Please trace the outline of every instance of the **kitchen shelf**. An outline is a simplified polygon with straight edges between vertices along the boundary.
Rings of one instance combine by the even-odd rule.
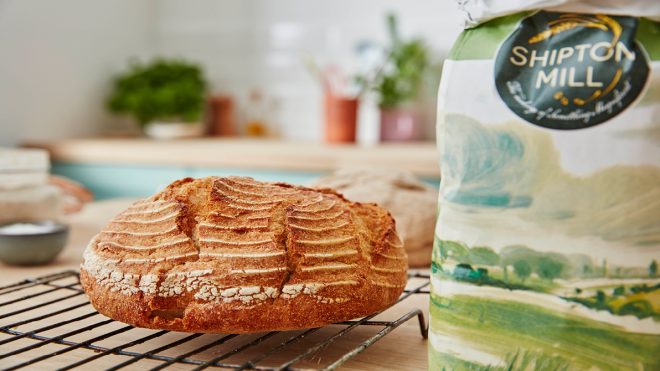
[[[351,144],[335,144],[304,142],[290,142],[274,140],[200,138],[194,139],[160,141],[143,138],[98,138],[94,139],[73,139],[50,142],[25,142],[25,146],[45,149],[49,151],[53,162],[72,163],[118,165],[144,165],[219,168],[312,172],[324,172],[347,166],[379,167],[405,169],[421,177],[429,179],[439,179],[439,168],[435,144],[430,142],[398,143],[386,143],[370,146]]]

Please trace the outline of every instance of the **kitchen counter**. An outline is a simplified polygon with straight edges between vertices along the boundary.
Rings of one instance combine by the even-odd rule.
[[[106,138],[102,139],[73,139],[42,143],[25,143],[26,146],[46,149],[51,153],[52,172],[78,181],[88,187],[98,199],[122,197],[146,197],[161,189],[172,181],[186,177],[225,176],[231,175],[248,176],[263,181],[277,181],[306,185],[330,171],[343,167],[377,168],[408,170],[432,186],[438,186],[440,177],[435,145],[427,142],[367,146],[302,142],[286,142],[273,140],[200,138],[196,139],[161,141],[139,138]]]
[[[42,276],[68,269],[78,269],[83,249],[94,234],[98,232],[112,217],[127,207],[131,200],[127,199],[116,199],[91,203],[81,212],[69,217],[68,222],[71,227],[70,241],[62,254],[55,262],[45,266],[33,267],[13,267],[0,264],[0,287],[20,281],[26,278]],[[423,370],[427,368],[427,341],[420,336],[418,321],[414,318],[406,322],[372,346],[346,363],[339,369],[346,370]],[[381,316],[390,315],[386,318],[376,317],[385,320],[393,320],[415,308],[419,308],[423,310],[428,321],[428,295],[416,295],[390,309]],[[361,341],[377,332],[381,327],[363,326],[354,330],[348,338]],[[340,341],[325,350],[313,360],[321,359],[326,355],[336,357],[337,352],[341,350],[346,351],[346,345]],[[118,361],[116,357],[105,357],[93,365],[100,367],[104,366],[108,367]],[[77,361],[76,354],[90,355],[90,353],[71,352],[62,357],[67,361],[61,365]],[[5,360],[15,364],[18,357],[22,362],[31,358],[27,355],[20,354]],[[0,344],[0,355],[15,348],[12,342],[4,347]],[[34,366],[53,368],[60,365],[55,363],[41,363]],[[127,334],[123,338],[119,335],[119,341],[131,341]],[[155,361],[145,362],[143,367],[156,365]],[[189,369],[189,367],[176,366],[171,369]],[[22,340],[21,346],[31,344],[26,340]],[[52,351],[58,349],[52,344],[48,349]],[[0,341],[7,336],[0,332]],[[51,362],[55,362],[61,357],[55,357]],[[57,304],[50,305],[54,310]]]

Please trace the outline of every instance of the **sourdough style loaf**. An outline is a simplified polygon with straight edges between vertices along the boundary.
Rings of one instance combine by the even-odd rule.
[[[408,259],[409,267],[429,267],[431,262],[437,207],[437,189],[427,185],[412,174],[404,170],[350,167],[341,169],[318,179],[313,183],[313,187],[327,187],[335,189],[346,197],[355,201],[376,203],[390,211],[396,221],[398,232],[403,240]]]
[[[264,183],[241,177],[211,177],[200,179],[187,178],[173,183],[157,195],[136,203],[113,219],[90,243],[85,252],[81,272],[81,282],[95,308],[111,318],[137,326],[193,332],[220,332],[239,333],[314,327],[362,316],[381,310],[395,302],[406,284],[407,258],[390,213],[374,204],[353,203],[331,190],[297,187],[281,183]]]

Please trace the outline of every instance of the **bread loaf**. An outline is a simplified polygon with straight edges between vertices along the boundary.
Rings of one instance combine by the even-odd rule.
[[[411,267],[429,267],[431,263],[432,250],[436,217],[437,189],[425,184],[409,172],[401,170],[370,168],[353,168],[340,169],[315,181],[312,186],[319,187],[331,187],[352,200],[363,202],[374,202],[390,211],[397,223],[397,229],[403,241],[408,258],[408,262]]]
[[[81,268],[81,282],[95,308],[111,318],[137,326],[178,331],[240,333],[315,327],[362,316],[381,310],[395,302],[406,284],[407,258],[390,213],[374,204],[353,203],[331,190],[297,187],[281,183],[264,183],[241,177],[187,179],[173,183],[157,195],[134,204],[116,217],[87,246]]]

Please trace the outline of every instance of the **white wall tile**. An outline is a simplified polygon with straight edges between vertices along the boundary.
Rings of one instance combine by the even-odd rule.
[[[322,135],[322,92],[317,83],[305,69],[302,59],[304,52],[313,55],[321,64],[334,63],[350,70],[355,68],[354,48],[362,39],[386,43],[384,19],[386,12],[393,11],[398,14],[402,33],[407,37],[422,36],[439,56],[446,54],[460,29],[460,17],[452,0],[272,0],[68,0],[49,1],[29,0],[0,0],[0,145],[14,144],[23,141],[98,134],[114,127],[118,120],[106,113],[104,105],[112,76],[125,68],[127,60],[132,57],[150,58],[156,55],[183,57],[200,63],[204,67],[213,91],[232,94],[242,103],[255,86],[277,99],[279,105],[272,119],[286,138],[317,141]],[[360,128],[359,137],[372,141],[374,122],[368,122]],[[377,120],[373,107],[367,108],[366,120]],[[374,100],[369,98],[363,105],[374,105]]]
[[[318,141],[322,135],[322,93],[317,83],[308,74],[302,61],[303,53],[311,54],[322,64],[337,64],[348,70],[355,69],[356,62],[354,52],[357,43],[364,40],[386,43],[385,16],[389,11],[398,14],[402,34],[406,37],[420,36],[424,38],[439,57],[446,55],[460,29],[460,18],[454,2],[447,0],[335,0],[331,1],[311,0],[223,0],[219,1],[197,0],[182,2],[174,0],[158,0],[157,52],[169,55],[178,55],[199,61],[205,68],[214,89],[219,92],[235,94],[241,102],[252,88],[256,87],[280,100],[280,110],[273,120],[281,125],[281,133],[287,138]],[[364,122],[359,130],[360,137],[372,142],[374,122]],[[428,126],[433,123],[434,102],[430,98]],[[365,120],[377,120],[379,116],[370,113],[360,115]],[[374,105],[376,100],[368,99],[362,105]],[[429,135],[434,132],[427,127]],[[366,112],[375,111],[367,107]]]
[[[113,1],[95,0],[67,0],[49,1],[27,0],[0,0],[0,145],[13,145],[25,140],[41,140],[83,135],[95,135],[106,129],[112,120],[105,111],[104,102],[112,75],[122,68],[129,57],[148,54],[150,50],[153,23],[154,1],[117,0]]]

